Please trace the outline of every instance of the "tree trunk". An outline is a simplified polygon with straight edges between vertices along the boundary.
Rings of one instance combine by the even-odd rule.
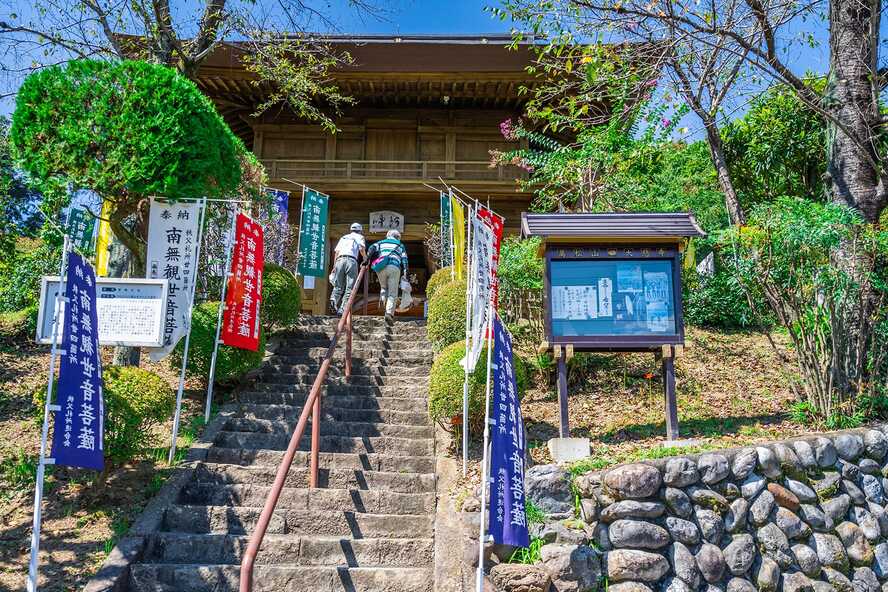
[[[146,277],[146,247],[145,238],[147,234],[147,229],[144,223],[137,223],[135,234],[124,226],[124,221],[130,216],[139,213],[139,204],[134,204],[129,207],[119,205],[113,209],[109,220],[109,224],[114,235],[129,251],[131,255],[129,259],[130,263],[127,277],[142,278]],[[114,352],[114,364],[118,366],[140,366],[140,347],[118,346]],[[120,204],[129,204],[123,199],[116,202]]]
[[[725,156],[723,144],[717,124],[713,119],[706,117],[704,121],[712,162],[716,170],[719,184],[724,196],[726,208],[732,225],[742,225],[747,221],[739,201],[738,196],[732,182]]]
[[[857,210],[868,224],[876,224],[886,204],[886,186],[880,158],[875,149],[880,118],[878,101],[879,84],[877,75],[880,5],[877,0],[830,0],[830,81],[826,101],[833,118],[829,125],[830,141],[827,167],[832,201]],[[837,302],[832,325],[833,354],[832,373],[833,390],[840,400],[846,400],[861,391],[868,379],[867,356],[873,340],[872,313],[877,294],[869,279],[875,263],[874,255],[861,246],[860,235],[863,229],[855,229],[851,236],[842,242],[831,255],[832,266],[846,274],[858,288],[852,295]]]

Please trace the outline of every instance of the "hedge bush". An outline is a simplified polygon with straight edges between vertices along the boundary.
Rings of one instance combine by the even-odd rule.
[[[39,305],[39,294],[41,278],[45,275],[58,275],[59,270],[61,249],[40,242],[33,250],[17,253],[9,266],[0,277],[0,312],[16,312]]]
[[[430,375],[429,398],[429,414],[434,421],[445,421],[462,413],[464,370],[459,363],[465,355],[465,346],[462,341],[448,346],[435,358]],[[477,365],[469,380],[469,410],[470,428],[483,423],[483,405],[485,397],[485,383],[487,364],[487,350],[485,346]],[[521,398],[528,387],[529,381],[526,365],[519,356],[513,356],[514,366],[519,398]]]
[[[451,344],[463,341],[465,337],[465,312],[466,302],[465,298],[466,286],[465,280],[457,279],[443,285],[436,289],[434,297],[429,300],[427,324],[428,337],[435,349],[439,351]]]
[[[106,461],[116,464],[124,463],[144,454],[150,448],[158,445],[155,427],[171,418],[175,405],[175,392],[162,377],[150,371],[136,367],[109,366],[103,369],[103,393],[105,410],[104,429],[104,448]],[[45,387],[34,393],[35,413],[42,421],[46,392]]]
[[[430,300],[434,295],[438,288],[454,280],[451,266],[447,266],[435,271],[428,280],[426,288],[426,297]]]
[[[264,267],[262,281],[262,299],[260,315],[263,327],[268,330],[274,327],[287,327],[293,325],[298,319],[301,307],[301,289],[294,275],[288,270],[276,264],[267,263]]]
[[[189,354],[186,374],[190,377],[208,379],[215,335],[219,302],[211,301],[196,306],[193,311]],[[215,371],[215,383],[227,383],[237,381],[249,371],[259,367],[264,357],[265,343],[265,330],[260,330],[260,348],[255,352],[223,345],[219,345]],[[178,370],[180,369],[185,339],[182,338],[170,356],[171,365]]]

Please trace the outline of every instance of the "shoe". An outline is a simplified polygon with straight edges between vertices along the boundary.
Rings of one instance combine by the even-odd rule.
[[[386,322],[390,322],[389,323],[393,321],[393,315],[388,313],[386,313],[384,317]]]

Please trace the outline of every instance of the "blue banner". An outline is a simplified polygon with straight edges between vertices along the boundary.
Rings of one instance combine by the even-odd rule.
[[[78,255],[70,252],[65,282],[65,296],[67,300],[64,306],[62,352],[56,400],[61,409],[55,413],[52,453],[56,465],[102,470],[104,466],[103,442],[104,409],[102,393],[101,363],[98,341],[98,330],[95,276],[93,269]]]
[[[491,469],[490,520],[489,531],[496,543],[524,547],[529,545],[528,527],[526,517],[524,476],[525,462],[524,427],[517,392],[517,384],[514,372],[512,338],[496,314],[493,319],[493,330],[494,348],[492,354],[493,372],[493,405],[491,416],[495,423],[492,427],[491,438]]]
[[[289,192],[266,187],[267,192],[273,200],[279,217],[277,223],[280,227],[280,233],[269,233],[270,237],[274,241],[271,256],[272,262],[278,265],[284,266],[285,251],[287,239]]]

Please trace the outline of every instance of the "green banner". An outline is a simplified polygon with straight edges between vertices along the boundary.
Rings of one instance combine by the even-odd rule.
[[[96,220],[94,216],[83,209],[79,208],[72,208],[69,214],[68,223],[68,232],[74,244],[75,248],[83,252],[88,252],[92,251],[93,245],[92,246]]]
[[[450,199],[447,193],[442,192],[440,195],[440,229],[442,249],[441,262],[441,267],[446,267],[452,264],[451,223],[451,214]]]
[[[326,276],[326,254],[327,226],[329,197],[309,188],[304,189],[299,240],[299,254],[298,273],[305,276],[322,277]]]

